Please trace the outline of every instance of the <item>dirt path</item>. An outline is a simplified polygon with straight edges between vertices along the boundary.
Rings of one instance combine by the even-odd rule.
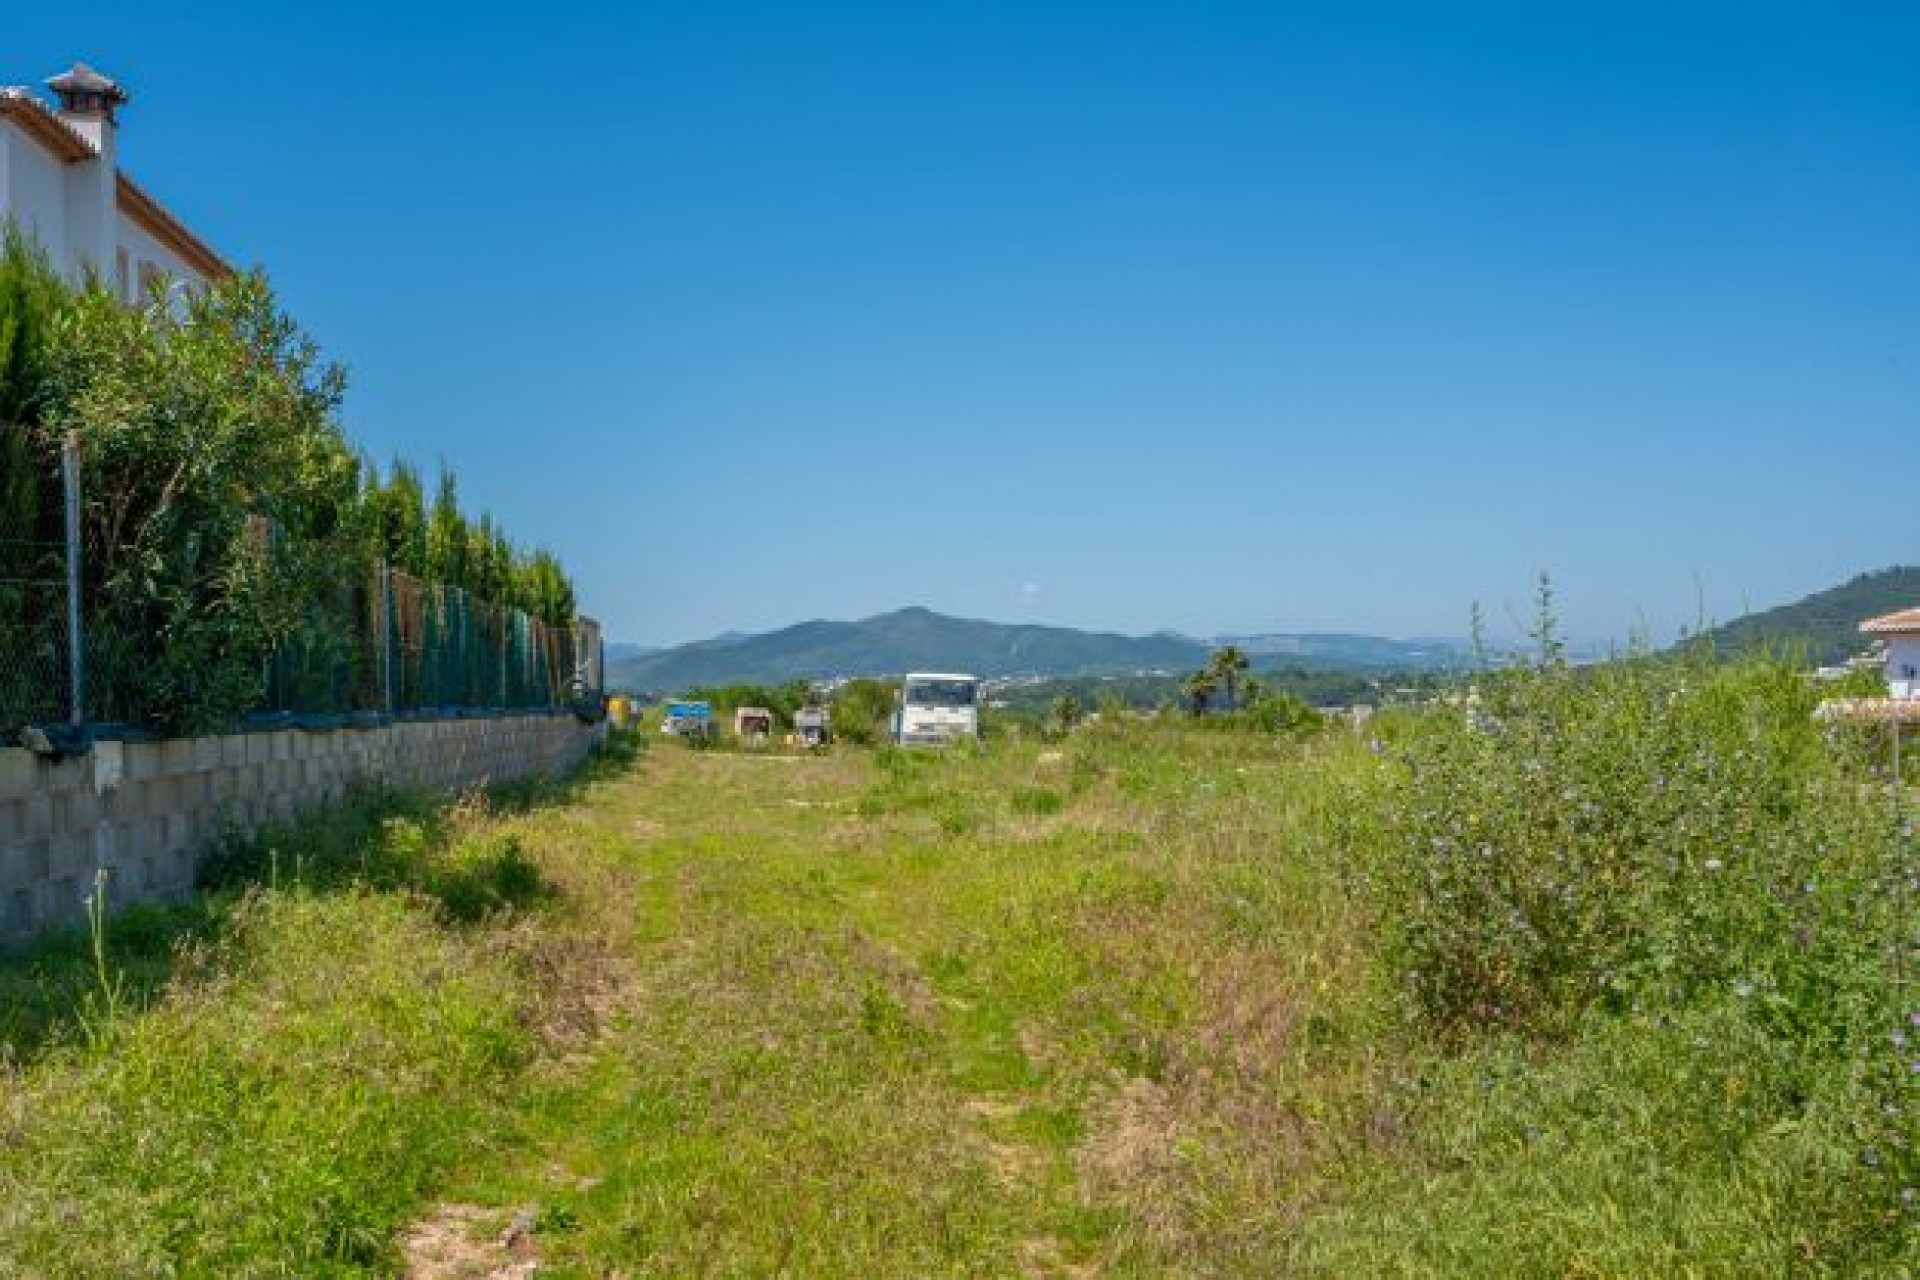
[[[1240,951],[1213,916],[1176,907],[1167,890],[1185,872],[1148,852],[1152,815],[1094,768],[1007,750],[989,759],[847,755],[787,762],[655,747],[628,776],[599,784],[565,814],[530,817],[522,836],[570,904],[558,929],[619,959],[620,986],[603,994],[592,1040],[529,1094],[491,1162],[467,1172],[405,1242],[411,1276],[775,1274],[1081,1276],[1117,1266],[1159,1234],[1180,1245],[1169,1197],[1186,1176],[1181,1146],[1214,1124],[1212,1070],[1260,1071],[1176,1041],[1192,995]]]

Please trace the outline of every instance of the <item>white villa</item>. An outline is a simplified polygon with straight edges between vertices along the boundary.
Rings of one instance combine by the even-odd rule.
[[[1920,699],[1920,606],[1871,619],[1861,624],[1860,631],[1880,639],[1885,643],[1884,669],[1891,697],[1898,699]]]
[[[150,281],[162,276],[202,287],[231,273],[226,261],[117,167],[117,111],[129,98],[117,83],[79,62],[72,69],[47,81],[57,106],[25,88],[0,86],[0,224],[9,220],[36,239],[60,273],[77,282],[91,269],[126,301],[139,299]]]

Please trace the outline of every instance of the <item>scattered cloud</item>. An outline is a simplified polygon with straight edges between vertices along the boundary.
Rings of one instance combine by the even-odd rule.
[[[1041,597],[1043,593],[1043,587],[1036,582],[1028,581],[1022,584],[1019,589],[1019,594],[1023,603],[1030,604],[1036,603]]]

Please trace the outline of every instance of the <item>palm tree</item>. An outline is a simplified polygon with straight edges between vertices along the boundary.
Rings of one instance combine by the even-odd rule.
[[[1211,669],[1194,672],[1186,678],[1182,690],[1189,701],[1193,714],[1197,716],[1204,714],[1210,700],[1218,687],[1218,682]]]
[[[1219,678],[1225,687],[1227,707],[1229,711],[1236,709],[1235,684],[1237,675],[1248,670],[1250,664],[1247,654],[1236,645],[1228,644],[1217,648],[1209,659],[1208,672]]]

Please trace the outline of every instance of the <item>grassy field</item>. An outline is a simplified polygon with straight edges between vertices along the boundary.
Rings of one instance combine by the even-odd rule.
[[[218,850],[205,905],[129,917],[111,933],[103,971],[83,938],[53,944],[1,966],[0,1275],[521,1275],[1007,1275],[1911,1275],[1916,1264],[1912,1136],[1911,819],[1846,751],[1801,728],[1798,695],[1763,671],[1673,684],[1626,671],[1593,690],[1529,685],[1480,707],[1295,738],[1165,723],[1084,727],[1063,742],[1001,741],[984,753],[844,750],[812,759],[628,743],[569,784],[446,805],[376,796],[330,822]]]

